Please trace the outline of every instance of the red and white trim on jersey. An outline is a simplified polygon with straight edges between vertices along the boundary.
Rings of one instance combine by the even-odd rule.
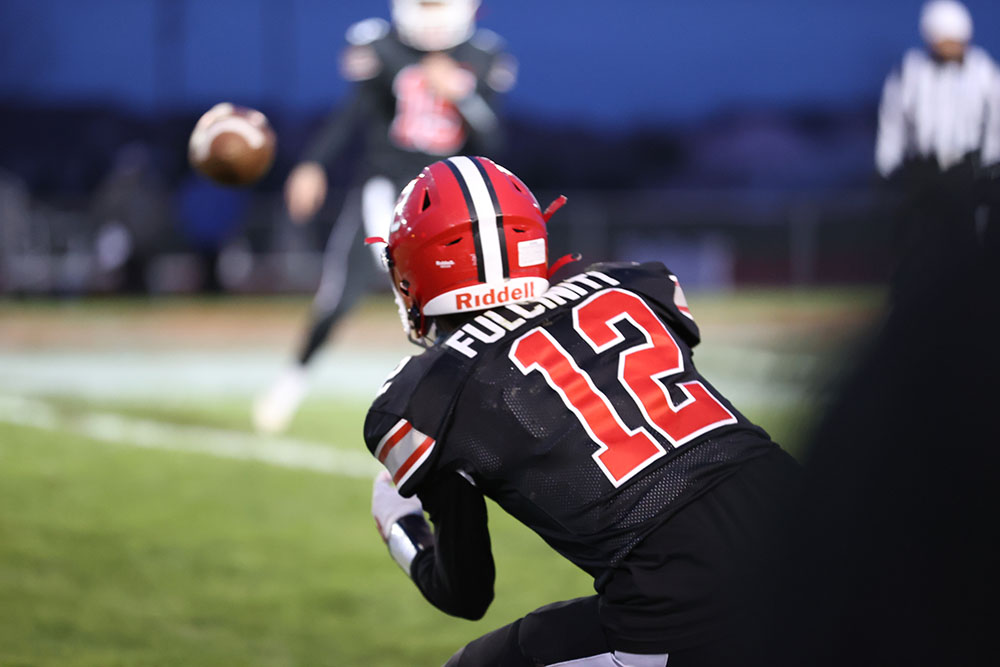
[[[431,454],[436,443],[434,439],[416,429],[405,419],[400,419],[381,440],[375,450],[374,455],[386,468],[392,476],[393,482],[398,486],[402,486]]]
[[[678,279],[675,275],[669,275],[670,280],[675,284],[674,295],[674,303],[680,313],[686,316],[693,321],[694,319],[691,313],[685,296]]]

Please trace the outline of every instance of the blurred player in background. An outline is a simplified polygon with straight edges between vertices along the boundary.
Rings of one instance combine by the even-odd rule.
[[[771,519],[797,478],[797,465],[758,427],[748,421],[693,368],[691,351],[700,335],[676,278],[662,264],[600,263],[549,288],[549,278],[562,262],[548,266],[546,225],[553,206],[543,214],[529,189],[511,173],[484,158],[456,157],[430,165],[403,191],[384,253],[408,336],[429,346],[424,354],[406,359],[387,380],[367,415],[364,432],[368,448],[387,467],[374,484],[372,511],[391,554],[430,602],[451,615],[479,619],[492,601],[495,574],[484,497],[488,497],[541,536],[555,550],[594,577],[596,595],[548,605],[465,646],[447,664],[467,666],[564,664],[650,667],[740,664],[746,658],[740,631],[757,596],[750,584],[761,584],[771,546]]]
[[[983,208],[995,186],[996,165],[1000,164],[1000,68],[986,52],[971,44],[974,23],[966,7],[955,0],[933,0],[923,7],[919,26],[928,49],[914,49],[905,54],[900,70],[893,72],[885,83],[880,110],[875,165],[882,176],[901,188],[904,199],[900,235],[902,272],[917,271],[929,264],[940,247],[981,243],[988,214]],[[910,282],[897,276],[897,284]]]
[[[363,244],[364,236],[387,236],[396,194],[413,174],[438,158],[463,152],[492,155],[501,142],[497,105],[499,94],[508,91],[516,81],[516,64],[496,34],[476,27],[475,20],[480,0],[392,0],[392,24],[374,17],[354,25],[347,31],[347,47],[340,62],[343,75],[356,86],[344,109],[332,116],[286,181],[285,194],[288,216],[299,225],[311,220],[325,203],[328,190],[327,172],[358,132],[363,132],[366,143],[364,162],[359,168],[360,181],[349,193],[326,247],[321,281],[314,300],[312,319],[295,362],[254,405],[254,425],[263,432],[278,432],[286,428],[307,390],[306,368],[335,325],[369,288],[377,272],[377,260]]]
[[[93,225],[98,230],[96,243],[98,263],[103,270],[118,275],[117,288],[125,292],[143,294],[149,292],[149,267],[156,253],[161,250],[168,237],[171,224],[170,196],[165,182],[157,169],[151,149],[140,141],[125,145],[116,152],[112,167],[95,192],[89,214]]]

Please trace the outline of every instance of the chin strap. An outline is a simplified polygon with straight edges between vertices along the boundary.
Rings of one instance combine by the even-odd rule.
[[[550,278],[561,268],[570,263],[581,259],[580,253],[571,253],[561,257],[551,264],[548,270],[547,277]],[[557,211],[566,204],[568,200],[565,195],[560,195],[548,205],[542,214],[543,219],[547,224]]]
[[[554,274],[560,269],[570,263],[581,260],[582,256],[578,253],[572,253],[563,256],[551,264],[548,270],[547,278],[551,279]]]
[[[365,245],[374,245],[381,244],[384,246],[379,254],[379,258],[385,271],[390,273],[391,267],[391,260],[388,253],[388,245],[386,240],[381,237],[366,237],[364,241]]]
[[[568,199],[565,195],[561,195],[551,202],[542,214],[543,219],[547,223],[554,214],[567,203]]]

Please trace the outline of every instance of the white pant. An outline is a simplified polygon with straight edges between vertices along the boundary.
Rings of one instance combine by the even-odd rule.
[[[547,667],[666,667],[668,662],[668,654],[651,655],[626,653],[621,651],[616,651],[558,663]]]
[[[362,215],[366,237],[377,237],[388,241],[389,232],[394,213],[395,202],[398,194],[392,182],[384,176],[375,176],[364,183],[362,194]],[[369,246],[380,269],[384,270],[381,260],[382,246],[377,243]]]

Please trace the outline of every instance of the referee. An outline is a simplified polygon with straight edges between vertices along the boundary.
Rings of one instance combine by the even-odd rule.
[[[899,222],[898,246],[901,253],[898,279],[934,261],[943,252],[949,252],[967,244],[981,244],[987,229],[989,192],[995,188],[997,167],[1000,162],[1000,69],[987,52],[971,44],[973,21],[967,8],[956,0],[933,0],[923,6],[919,27],[927,48],[907,51],[900,67],[886,79],[881,102],[875,160],[878,173],[901,192],[903,204]]]

